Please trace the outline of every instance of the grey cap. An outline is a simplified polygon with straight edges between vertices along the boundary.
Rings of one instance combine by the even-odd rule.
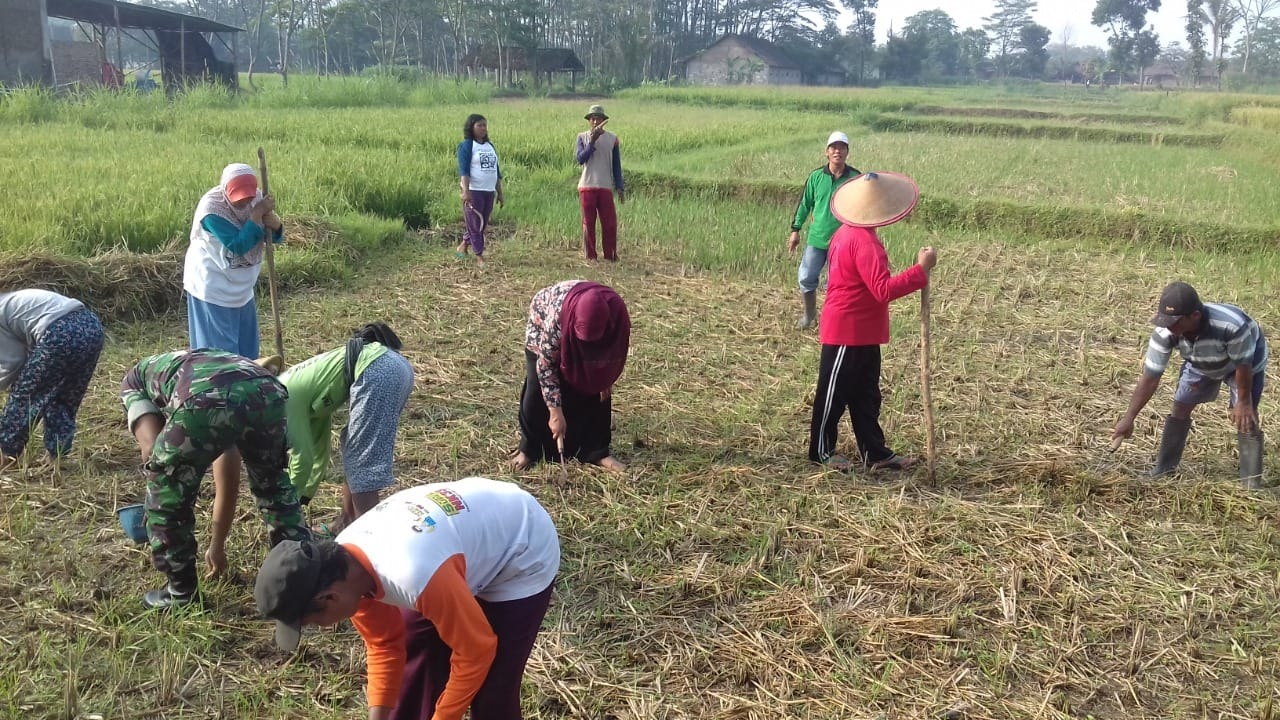
[[[602,105],[596,104],[592,104],[589,108],[584,118],[589,119],[594,116],[599,116],[605,119],[608,119],[608,115],[606,114]]]
[[[309,542],[286,540],[279,543],[270,551],[256,577],[254,593],[259,612],[264,616],[276,620],[275,640],[278,647],[288,652],[296,650],[300,640],[302,621],[316,593],[320,571],[323,564],[316,546]]]

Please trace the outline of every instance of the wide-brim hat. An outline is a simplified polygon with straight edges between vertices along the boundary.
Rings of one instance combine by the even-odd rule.
[[[608,120],[608,115],[606,114],[602,105],[595,104],[590,106],[584,118],[585,119],[589,119],[594,116],[598,116]]]
[[[915,207],[919,198],[919,189],[915,181],[906,175],[890,172],[869,172],[855,177],[839,187],[831,199],[830,206],[832,213],[844,224],[856,227],[875,228],[892,224],[906,217]]]

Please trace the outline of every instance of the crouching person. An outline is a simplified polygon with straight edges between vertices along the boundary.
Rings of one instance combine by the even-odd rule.
[[[359,328],[344,346],[310,358],[284,372],[279,379],[288,390],[289,475],[304,505],[308,505],[318,490],[329,461],[334,412],[349,401],[349,420],[340,434],[344,475],[342,511],[335,523],[314,528],[315,535],[331,536],[378,503],[380,491],[394,484],[393,467],[394,445],[401,417],[413,387],[413,367],[399,352],[402,346],[399,336],[385,323],[375,322]]]
[[[0,470],[12,464],[27,446],[31,429],[37,422],[44,421],[44,446],[54,467],[71,450],[76,430],[76,417],[96,367],[104,342],[104,332],[99,318],[79,301],[47,290],[24,289],[10,292],[0,292],[0,391],[8,389],[8,396],[0,415]]]
[[[272,549],[256,578],[255,597],[261,614],[276,620],[276,643],[287,652],[297,648],[302,625],[331,625],[351,617],[367,648],[369,720],[460,720],[469,707],[471,720],[519,720],[521,678],[546,612],[560,559],[557,531],[546,511],[531,494],[510,483],[471,476],[458,481],[421,486],[397,492],[354,521],[334,541],[284,542]]]
[[[248,469],[250,489],[267,524],[271,527],[271,543],[309,538],[297,495],[286,473],[286,391],[269,370],[248,359],[221,350],[202,349],[166,353],[143,359],[126,374],[120,389],[130,429],[138,443],[147,476],[146,516],[154,567],[168,577],[166,586],[146,593],[142,601],[149,609],[186,605],[197,599],[196,542],[194,508],[202,477],[215,458],[231,448],[238,448]],[[211,543],[205,555],[211,577],[226,570],[225,540],[230,529],[232,513],[226,512],[222,521],[214,521]],[[229,487],[217,487],[218,503],[234,506],[239,483],[231,483]]]
[[[1183,359],[1170,413],[1166,418],[1151,476],[1160,476],[1174,472],[1180,463],[1192,422],[1191,414],[1195,406],[1216,400],[1223,384],[1230,386],[1229,414],[1237,430],[1240,480],[1246,488],[1257,489],[1262,486],[1263,458],[1263,439],[1257,409],[1263,391],[1268,355],[1267,343],[1259,325],[1239,308],[1228,304],[1202,302],[1194,288],[1184,282],[1174,282],[1165,287],[1159,300],[1142,372],[1127,409],[1113,430],[1113,442],[1131,437],[1136,417],[1151,399],[1176,347]]]

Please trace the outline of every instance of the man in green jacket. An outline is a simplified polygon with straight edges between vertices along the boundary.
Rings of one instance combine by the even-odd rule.
[[[793,256],[800,243],[800,230],[811,212],[813,217],[798,272],[798,280],[803,299],[804,313],[797,323],[797,329],[808,329],[817,319],[816,294],[822,270],[826,263],[830,239],[841,223],[830,211],[830,200],[836,188],[861,173],[856,169],[847,165],[849,142],[845,132],[835,131],[829,136],[826,150],[827,164],[815,170],[809,175],[793,219],[788,244],[788,252]]]

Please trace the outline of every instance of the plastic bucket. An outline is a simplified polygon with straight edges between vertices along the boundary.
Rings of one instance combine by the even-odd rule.
[[[135,504],[118,508],[117,513],[122,530],[131,540],[137,543],[144,543],[149,539],[145,522],[145,510],[143,504]]]

